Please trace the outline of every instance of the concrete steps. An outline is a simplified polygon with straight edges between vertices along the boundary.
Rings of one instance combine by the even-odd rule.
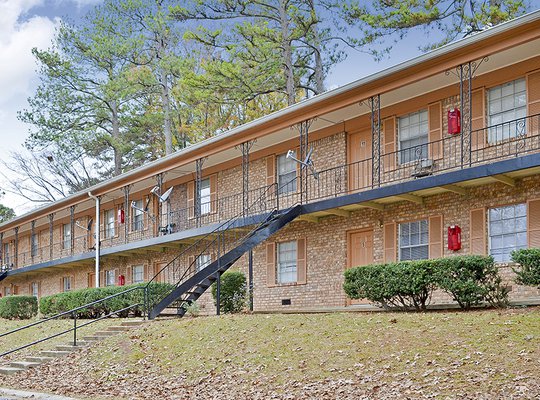
[[[8,365],[0,366],[0,375],[11,375],[27,369],[32,368],[51,361],[57,358],[67,356],[73,352],[118,334],[125,332],[142,325],[146,321],[138,320],[133,321],[123,321],[121,325],[108,327],[106,330],[96,332],[92,335],[83,337],[82,340],[77,341],[77,345],[75,347],[72,342],[55,346],[54,350],[46,350],[40,351],[39,355],[27,357],[21,361],[13,361]]]

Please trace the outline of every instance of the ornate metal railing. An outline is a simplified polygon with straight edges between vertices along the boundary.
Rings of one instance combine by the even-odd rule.
[[[471,142],[467,157],[463,155],[462,135],[444,135],[443,139],[423,143],[413,146],[399,149],[381,155],[377,172],[381,176],[373,177],[373,162],[371,158],[318,171],[317,178],[309,173],[304,184],[290,185],[279,190],[279,199],[282,208],[301,202],[310,202],[365,190],[394,183],[417,179],[427,176],[534,153],[540,151],[540,114],[537,114],[475,130],[470,133]],[[147,215],[138,230],[128,231],[127,239],[124,234],[124,227],[116,227],[113,236],[108,228],[101,231],[101,244],[103,248],[113,247],[128,242],[133,242],[213,224],[220,224],[237,215],[250,216],[270,211],[275,206],[276,196],[265,196],[265,201],[252,202],[257,205],[244,210],[244,194],[240,192],[226,197],[220,197],[202,205],[197,210],[192,206],[165,211],[159,216]],[[18,258],[10,254],[10,263],[17,263],[12,267],[21,267],[91,251],[93,247],[93,239],[89,234],[76,238],[74,248],[65,248],[62,242],[40,247],[32,252],[19,252]],[[258,199],[269,190],[269,186],[263,186],[249,191],[248,195],[249,199]],[[301,185],[306,193],[300,194]]]

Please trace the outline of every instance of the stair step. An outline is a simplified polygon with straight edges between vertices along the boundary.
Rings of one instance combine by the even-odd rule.
[[[103,339],[105,337],[91,336],[86,336],[82,339],[86,342],[95,342]]]
[[[67,344],[65,345],[59,345],[55,346],[56,350],[61,351],[66,351],[68,352],[78,350],[86,346],[82,345],[79,345],[75,346],[72,344]]]
[[[131,330],[133,328],[130,326],[111,326],[107,328],[108,331],[115,332],[122,332]]]
[[[43,363],[51,361],[55,359],[55,357],[42,357],[30,356],[32,357],[27,357],[26,356],[25,361],[37,363]]]
[[[25,368],[8,367],[0,367],[0,375],[12,375],[25,370],[23,369]]]
[[[71,351],[50,350],[49,350],[45,350],[47,351],[41,351],[40,354],[44,355],[42,356],[53,357],[62,357],[71,354]]]
[[[134,327],[139,326],[145,323],[145,321],[141,320],[134,320],[132,321],[124,321],[120,324],[123,326]]]
[[[39,362],[19,361],[15,361],[17,362],[12,362],[10,365],[11,367],[18,368],[26,369],[35,367],[40,365],[43,364]]]
[[[116,335],[119,332],[115,331],[97,331],[99,332],[95,332],[94,336],[99,337],[107,337]]]

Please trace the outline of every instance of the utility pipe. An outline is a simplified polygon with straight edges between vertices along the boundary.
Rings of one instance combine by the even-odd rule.
[[[96,212],[95,221],[95,287],[98,288],[100,287],[100,198],[95,196],[90,192],[88,192],[89,197],[95,200],[96,204],[95,206]]]

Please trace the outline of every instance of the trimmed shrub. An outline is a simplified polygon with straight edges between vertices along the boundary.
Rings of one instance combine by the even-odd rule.
[[[393,263],[371,265],[352,268],[345,272],[344,290],[349,297],[353,299],[364,298],[384,308],[398,308],[404,310],[424,311],[429,304],[433,290],[441,289],[450,294],[453,298],[462,308],[467,309],[485,302],[494,307],[501,307],[507,305],[508,299],[508,291],[502,284],[502,280],[495,265],[492,257],[478,256],[461,256],[428,260],[405,261]]]
[[[236,313],[240,312],[245,308],[247,296],[247,290],[246,278],[243,273],[235,271],[230,271],[225,273],[221,276],[220,297],[220,308],[223,313]],[[213,282],[211,289],[215,304],[217,305],[217,284]]]
[[[405,261],[394,263],[369,265],[349,269],[345,273],[344,289],[347,295],[353,299],[365,298],[385,308],[396,307],[403,310],[412,310],[421,311],[426,309],[430,301],[432,292],[435,288],[435,278],[433,260],[422,260],[420,261]]]
[[[8,296],[0,299],[0,318],[7,319],[29,319],[37,315],[38,307],[37,298],[33,296],[22,296],[18,295],[16,296]]]
[[[114,286],[99,288],[91,288],[61,293],[41,298],[40,303],[40,310],[43,315],[47,317],[68,311],[102,299],[109,296],[120,293],[134,287],[143,287],[147,284],[137,284],[128,286]],[[92,305],[77,311],[77,318],[97,318],[128,307],[135,304],[144,304],[144,290],[134,290],[111,299]],[[162,298],[164,293],[168,293],[173,287],[173,285],[162,283],[152,283],[149,285],[148,296],[149,304],[154,304],[157,300]],[[118,317],[141,316],[144,310],[142,305],[140,305],[118,313]]]
[[[511,260],[521,265],[513,269],[517,276],[516,279],[516,283],[523,285],[540,287],[540,249],[536,248],[529,249],[522,249],[513,251],[511,255]]]
[[[502,281],[492,256],[467,255],[437,259],[436,278],[438,287],[452,296],[453,300],[457,302],[462,309],[470,309],[471,307],[486,303],[494,307],[503,307],[507,305],[508,301],[508,290],[502,285]]]

